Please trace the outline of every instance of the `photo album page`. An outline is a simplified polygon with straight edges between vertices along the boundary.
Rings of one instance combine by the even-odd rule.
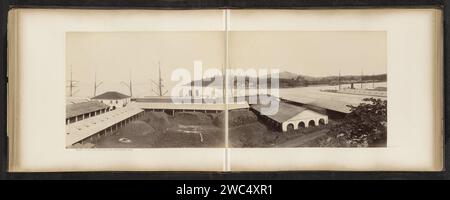
[[[113,171],[291,171],[295,170],[372,171],[440,171],[443,167],[443,153],[442,12],[437,9],[411,9],[257,10],[244,9],[178,10],[94,10],[72,9],[32,9],[20,8],[9,11],[8,38],[8,113],[9,169],[16,172]]]

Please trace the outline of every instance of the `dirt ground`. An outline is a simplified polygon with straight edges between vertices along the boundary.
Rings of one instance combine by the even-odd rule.
[[[326,132],[328,132],[329,125],[308,128],[290,133],[284,132],[274,131],[270,129],[262,122],[252,117],[253,112],[240,110],[241,117],[244,112],[248,112],[243,116],[248,120],[235,126],[230,126],[229,130],[230,144],[231,147],[239,148],[264,147],[314,147],[314,140],[324,137]],[[229,114],[229,121],[239,121],[232,116],[239,116],[237,115]],[[237,123],[229,123],[233,125]]]
[[[196,112],[190,112],[176,113],[174,117],[162,112],[147,112],[139,119],[134,121],[119,129],[114,135],[104,136],[93,143],[94,148],[162,148],[217,147],[225,147],[224,141],[223,114],[208,114]],[[314,147],[319,144],[316,140],[323,139],[324,133],[328,130],[328,126],[320,127],[308,128],[298,132],[291,133],[272,131],[263,123],[259,121],[253,112],[246,110],[237,110],[235,111],[230,111],[229,120],[229,137],[230,147],[242,148],[251,147]]]
[[[318,147],[313,144],[319,144],[311,141],[326,136],[327,128],[316,128],[310,131],[306,132],[289,133],[283,132],[277,132],[269,130],[263,123],[258,121],[253,123],[232,128],[229,129],[230,143],[231,147],[239,148],[256,147],[254,148],[275,147]]]
[[[105,136],[94,142],[95,148],[165,148],[200,147],[224,147],[224,134],[223,129],[213,124],[216,114],[208,114],[196,112],[190,112],[176,113],[174,117],[162,112],[147,112],[138,120],[136,120],[119,129],[115,135]]]

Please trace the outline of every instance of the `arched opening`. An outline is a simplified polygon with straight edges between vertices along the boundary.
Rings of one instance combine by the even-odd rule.
[[[325,120],[323,119],[319,119],[318,125],[319,124],[320,125],[324,125],[325,124]]]
[[[112,110],[115,110],[117,108],[114,106],[112,106]]]
[[[302,120],[298,125],[299,130],[301,128],[305,128],[305,124]]]
[[[291,123],[287,125],[287,131],[289,132],[293,132],[294,130],[294,125]]]
[[[316,125],[314,120],[310,120],[308,124],[309,127],[314,127]]]

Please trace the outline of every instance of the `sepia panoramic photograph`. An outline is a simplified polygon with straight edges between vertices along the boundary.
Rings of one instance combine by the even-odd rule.
[[[225,148],[267,148],[322,147],[326,148],[349,147],[387,147],[387,70],[386,33],[381,31],[323,31],[319,32],[305,31],[232,31],[228,33],[217,31],[163,31],[159,32],[66,32],[66,148],[191,148],[198,147]]]

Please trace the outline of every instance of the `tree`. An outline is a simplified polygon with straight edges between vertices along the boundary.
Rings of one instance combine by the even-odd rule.
[[[348,105],[350,108],[350,113],[346,116],[342,122],[332,127],[328,135],[332,137],[338,145],[336,146],[355,147],[360,147],[375,146],[386,142],[387,136],[387,101],[373,98],[365,98],[363,103],[361,103],[357,106]]]

